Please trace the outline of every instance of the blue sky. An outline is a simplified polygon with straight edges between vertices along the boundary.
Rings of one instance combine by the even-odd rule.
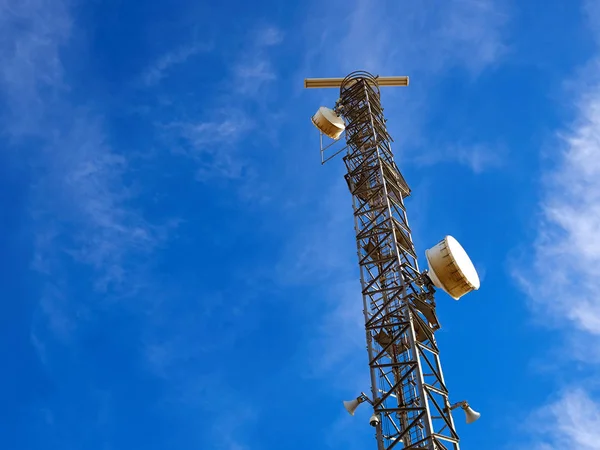
[[[454,402],[467,398],[483,418],[469,427],[456,416],[463,449],[600,449],[600,233],[600,8],[597,2],[473,0],[407,2],[400,1],[260,2],[123,1],[0,0],[0,191],[3,207],[0,223],[0,347],[4,367],[0,372],[0,448],[11,450],[65,449],[117,450],[134,448],[244,450],[283,448],[363,449],[376,447],[366,407],[350,418],[340,403],[369,388],[350,200],[339,159],[320,166],[317,133],[309,119],[319,105],[333,105],[337,92],[303,90],[303,77],[342,76],[358,68],[382,75],[410,75],[411,87],[385,90],[382,97],[398,163],[414,192],[406,204],[420,254],[446,234],[454,235],[468,250],[482,278],[482,289],[457,302],[440,292],[437,303],[443,328],[437,333],[445,375]]]

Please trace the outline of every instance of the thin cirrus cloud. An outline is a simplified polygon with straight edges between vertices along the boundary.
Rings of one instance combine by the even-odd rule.
[[[281,44],[284,38],[284,33],[279,28],[272,26],[266,26],[258,30],[260,31],[256,34],[255,41],[257,46],[272,46]]]
[[[10,0],[2,0],[0,4],[0,68],[0,77],[1,101],[7,107],[8,115],[4,121],[3,131],[9,135],[16,137],[24,135],[37,135],[41,122],[49,119],[43,115],[47,110],[46,99],[41,95],[45,89],[60,90],[64,87],[63,75],[64,71],[60,58],[60,49],[70,39],[72,28],[70,18],[65,4],[59,1],[52,5],[40,0],[22,2]]]
[[[576,329],[596,336],[600,335],[600,301],[596,295],[600,286],[600,272],[597,267],[600,260],[600,241],[597,231],[600,226],[600,164],[597,159],[600,152],[600,84],[592,87],[581,95],[578,107],[579,115],[570,130],[563,133],[560,139],[562,148],[555,168],[546,176],[544,196],[540,205],[542,216],[537,228],[537,239],[534,246],[533,273],[522,281],[529,294],[532,306],[550,318],[556,320],[568,319],[569,323]]]
[[[222,83],[221,94],[203,107],[202,119],[196,120],[190,118],[171,122],[160,126],[167,140],[176,140],[179,144],[174,146],[178,151],[194,160],[198,168],[197,178],[204,181],[216,178],[237,180],[244,176],[250,176],[252,163],[240,148],[243,139],[260,125],[260,115],[250,112],[264,107],[263,100],[259,95],[268,84],[278,79],[272,64],[270,51],[283,41],[283,33],[279,29],[270,26],[256,29],[248,40],[248,46],[241,49],[231,63],[231,71]]]
[[[236,154],[236,149],[243,137],[255,127],[255,122],[244,111],[237,108],[225,108],[214,111],[210,120],[197,122],[175,122],[167,124],[161,127],[167,139],[174,139],[181,144],[173,147],[176,152],[184,155],[195,163],[197,170],[197,178],[202,181],[219,179],[238,180],[242,175],[247,165],[246,161],[240,156]]]
[[[567,364],[572,367],[573,359],[577,359],[580,367],[584,368],[586,377],[575,374],[576,380],[566,380],[568,385],[559,396],[551,399],[530,422],[533,428],[547,430],[546,434],[539,437],[539,449],[548,450],[567,448],[596,449],[600,440],[600,405],[594,380],[597,376],[599,359],[596,349],[600,341],[600,301],[598,294],[600,287],[600,238],[598,232],[600,224],[600,80],[596,74],[600,61],[596,55],[590,61],[580,77],[575,106],[576,116],[570,125],[558,133],[552,168],[544,177],[542,198],[539,205],[540,217],[535,229],[536,237],[532,247],[532,255],[525,269],[514,275],[528,296],[529,307],[546,323],[561,330],[568,351],[560,353],[559,367]],[[589,1],[586,10],[592,25],[600,22],[600,10],[591,7]]]
[[[577,387],[564,392],[549,404],[534,412],[528,424],[528,430],[535,430],[530,434],[536,437],[536,444],[526,447],[538,450],[558,450],[568,448],[575,448],[583,450],[596,450],[600,441],[600,407],[595,403],[587,392]]]
[[[284,33],[278,28],[271,26],[266,26],[253,31],[252,36],[248,39],[249,45],[243,48],[232,65],[232,71],[231,78],[225,82],[231,87],[231,91],[248,99],[252,99],[256,101],[260,101],[257,95],[262,93],[265,86],[277,79],[277,74],[273,64],[272,57],[270,52],[276,47],[282,44],[284,40]],[[234,97],[228,100],[234,100]]]
[[[31,0],[27,2],[3,1],[0,5],[0,31],[3,43],[11,43],[0,48],[0,92],[7,107],[3,132],[12,137],[15,148],[22,148],[21,161],[30,161],[34,176],[28,204],[33,246],[33,269],[39,272],[43,285],[31,335],[34,344],[44,341],[36,333],[43,333],[49,338],[68,339],[77,321],[85,316],[86,302],[75,302],[71,290],[74,280],[66,268],[73,264],[88,268],[95,274],[90,284],[91,291],[129,293],[136,290],[136,259],[152,253],[164,236],[164,229],[149,222],[132,205],[136,195],[123,181],[131,166],[128,158],[110,146],[101,118],[89,107],[70,99],[61,53],[75,37],[68,3]],[[34,137],[39,144],[32,146],[21,142]]]
[[[238,181],[248,174],[251,164],[243,155],[239,154],[238,149],[241,141],[254,126],[254,121],[242,111],[236,109],[217,114],[211,121],[174,123],[164,126],[167,140],[176,139],[179,145],[174,146],[175,152],[183,155],[193,161],[198,181],[205,182],[220,180]]]
[[[561,358],[577,358],[585,365],[587,376],[597,373],[598,354],[595,350],[600,342],[600,301],[597,294],[600,289],[600,242],[597,231],[600,227],[600,165],[597,158],[600,150],[600,84],[582,95],[579,106],[579,115],[570,131],[562,137],[563,148],[557,165],[547,178],[544,197],[540,206],[542,217],[537,229],[537,239],[533,248],[532,269],[515,275],[528,295],[531,308],[540,316],[562,330],[570,348]],[[540,439],[545,443],[539,449],[569,448],[576,442],[578,448],[596,450],[600,437],[600,406],[592,388],[588,388],[589,380],[579,376],[579,382],[571,382],[562,397],[541,408],[553,412],[544,422],[552,432]],[[571,360],[561,364],[573,364]]]
[[[387,2],[374,9],[367,0],[356,0],[350,9],[345,1],[344,9],[353,11],[341,20],[339,16],[341,5],[335,2],[322,5],[323,9],[319,15],[307,21],[307,31],[314,36],[307,50],[310,58],[319,60],[322,66],[346,72],[361,69],[377,72],[381,74],[394,74],[398,71],[434,71],[453,66],[459,66],[476,74],[499,61],[509,49],[505,39],[509,7],[504,1],[479,0],[463,0],[447,3],[428,1],[419,4]]]
[[[189,59],[198,54],[209,51],[214,47],[209,44],[192,43],[170,51],[162,55],[148,67],[143,72],[140,77],[141,83],[146,87],[152,87],[160,83],[168,74],[172,70],[177,66],[186,63]]]
[[[487,67],[496,63],[510,51],[503,35],[508,21],[507,4],[503,2],[484,0],[462,0],[446,5],[438,11],[439,29],[434,32],[435,47],[440,52],[440,56],[448,55],[447,59],[442,57],[436,60],[452,65],[452,59],[459,61],[473,74],[477,74]]]
[[[444,162],[454,162],[467,167],[475,174],[480,174],[493,169],[497,169],[502,167],[506,161],[507,153],[506,149],[498,146],[495,147],[478,144],[472,145],[458,145],[445,148],[441,148],[436,151],[429,151],[416,155],[409,160],[417,165],[428,166]]]
[[[589,29],[594,35],[598,43],[600,43],[600,3],[594,0],[585,0],[583,6],[584,12],[587,16],[589,20],[590,24]]]

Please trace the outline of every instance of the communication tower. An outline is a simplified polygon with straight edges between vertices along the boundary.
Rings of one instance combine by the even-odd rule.
[[[480,414],[471,409],[467,402],[450,403],[440,361],[439,350],[433,333],[440,328],[434,297],[436,287],[443,290],[456,300],[470,291],[478,289],[480,284],[476,270],[462,246],[450,235],[425,252],[429,270],[420,272],[404,203],[411,190],[394,161],[391,146],[392,139],[387,130],[380,99],[380,86],[408,86],[408,77],[377,77],[359,70],[343,78],[305,79],[305,88],[340,88],[340,95],[334,108],[320,107],[311,120],[320,131],[322,164],[346,149],[343,159],[347,169],[345,178],[352,196],[358,257],[360,270],[367,346],[372,387],[370,397],[362,392],[355,400],[344,402],[345,409],[352,415],[361,403],[367,402],[374,408],[369,422],[376,430],[378,450],[400,449],[459,450],[459,440],[451,412],[459,406],[466,412],[467,424],[477,420]],[[345,132],[346,145],[336,152],[330,149]],[[325,145],[324,137],[332,142]]]

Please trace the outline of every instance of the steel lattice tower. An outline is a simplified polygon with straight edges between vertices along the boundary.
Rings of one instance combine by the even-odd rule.
[[[434,333],[440,327],[435,313],[434,290],[431,280],[420,271],[403,200],[412,193],[394,161],[391,146],[392,139],[388,133],[381,103],[377,78],[366,72],[354,72],[344,79],[335,111],[346,120],[347,153],[343,159],[347,168],[346,180],[352,195],[357,246],[361,278],[367,345],[372,386],[372,402],[375,413],[380,415],[380,423],[376,429],[379,450],[396,448],[417,449],[459,449],[458,437],[456,433]]]

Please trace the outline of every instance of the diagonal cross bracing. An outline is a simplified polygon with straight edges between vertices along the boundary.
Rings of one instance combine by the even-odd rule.
[[[378,450],[388,450],[393,448],[442,450],[446,449],[459,450],[458,438],[449,409],[448,391],[444,382],[434,331],[438,328],[432,289],[424,286],[419,269],[403,200],[412,193],[394,161],[390,144],[392,140],[387,131],[376,78],[364,72],[351,74],[341,86],[338,110],[346,121],[347,155],[343,158],[347,168],[346,180],[353,197],[356,236],[361,278],[374,410],[380,415],[381,424],[377,429]]]

